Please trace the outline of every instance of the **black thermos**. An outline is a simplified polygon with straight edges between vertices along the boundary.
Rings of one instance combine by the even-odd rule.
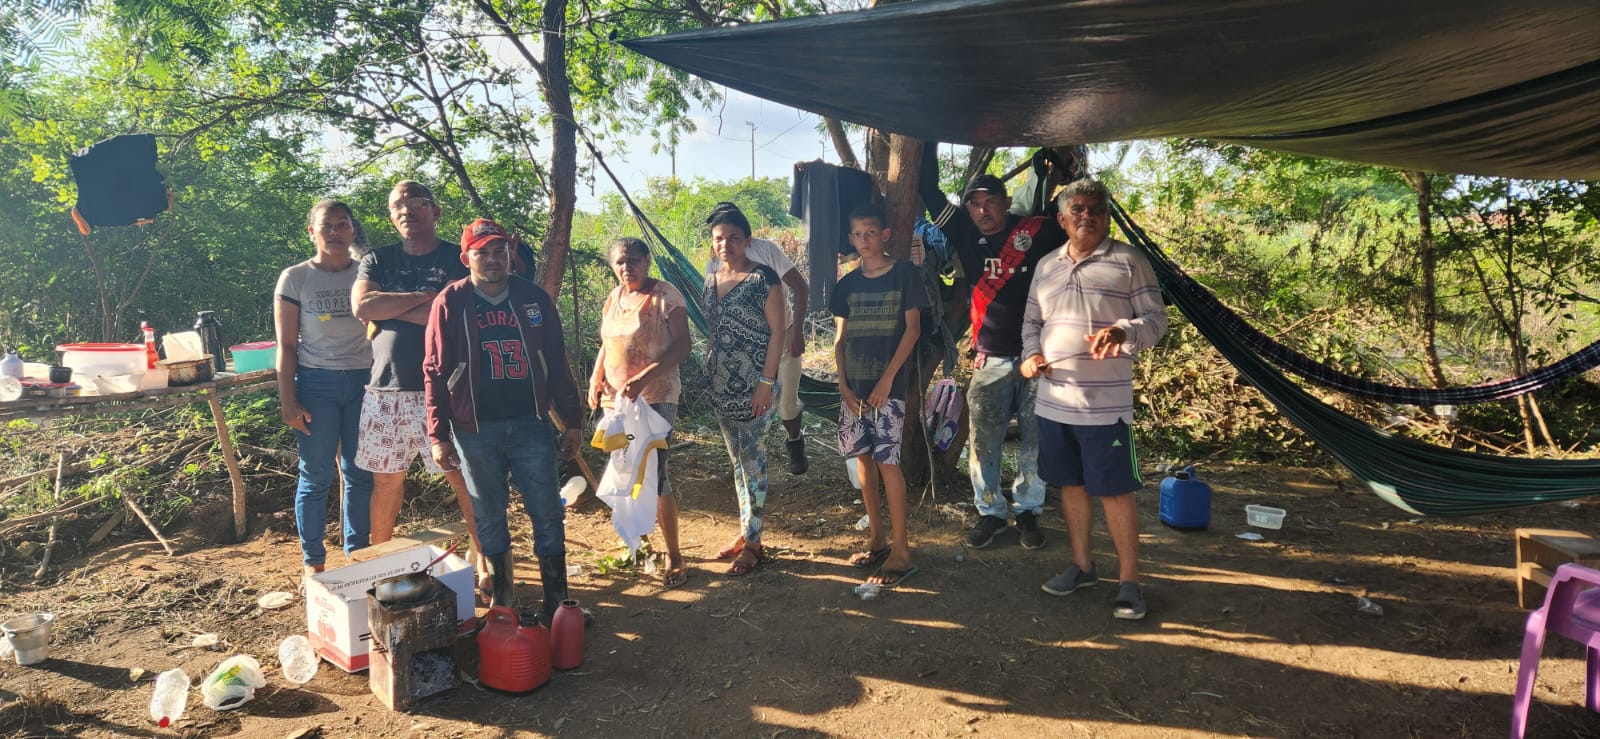
[[[201,337],[203,353],[210,354],[213,358],[213,364],[216,372],[226,372],[226,360],[223,353],[220,335],[220,321],[216,318],[215,311],[199,311],[193,328]]]

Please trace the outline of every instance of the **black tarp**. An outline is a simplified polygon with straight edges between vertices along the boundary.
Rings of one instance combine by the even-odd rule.
[[[632,40],[627,47],[703,78],[794,107],[924,139],[991,146],[1044,145],[1187,136],[1334,158],[1433,171],[1557,179],[1600,179],[1600,0],[1485,1],[1481,0],[1241,0],[1229,1],[1107,0],[1068,2],[1041,0],[925,0],[856,12]]]

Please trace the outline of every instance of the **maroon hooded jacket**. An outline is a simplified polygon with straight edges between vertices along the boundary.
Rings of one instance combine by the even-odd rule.
[[[425,334],[424,379],[428,436],[432,442],[451,444],[452,428],[471,433],[478,431],[477,396],[480,356],[474,291],[469,277],[445,285],[433,302]],[[512,276],[508,287],[510,303],[519,319],[518,326],[534,365],[529,382],[538,416],[543,418],[552,408],[568,428],[577,428],[582,418],[578,390],[568,365],[560,319],[555,303],[543,289],[522,277]]]

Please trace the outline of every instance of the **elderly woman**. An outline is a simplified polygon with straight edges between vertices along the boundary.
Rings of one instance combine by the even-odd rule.
[[[607,261],[619,283],[610,293],[603,309],[600,348],[590,386],[589,407],[613,407],[618,397],[643,400],[669,423],[675,423],[681,386],[679,368],[691,348],[685,299],[673,285],[649,276],[651,257],[647,245],[639,239],[626,237],[615,240],[607,249]],[[667,550],[668,563],[661,582],[664,588],[678,587],[687,581],[687,572],[679,547],[677,502],[668,480],[666,450],[659,450],[658,457],[661,472],[657,516]]]
[[[361,322],[351,312],[350,294],[359,268],[350,248],[358,233],[350,206],[341,201],[323,199],[314,204],[309,213],[307,230],[317,251],[311,258],[282,270],[274,294],[278,381],[282,420],[292,428],[299,446],[299,473],[294,506],[306,576],[323,571],[325,564],[324,534],[327,516],[327,497],[337,461],[343,480],[343,543],[346,554],[368,545],[370,529],[369,512],[373,476],[355,464],[360,411],[373,357]]]
[[[733,479],[740,508],[741,534],[717,556],[733,559],[728,575],[747,575],[762,561],[761,537],[767,487],[765,437],[777,391],[776,377],[781,356],[786,322],[780,278],[771,268],[751,260],[746,253],[752,235],[748,220],[738,209],[718,209],[708,218],[714,254],[722,261],[718,270],[706,276],[703,299],[711,329],[707,364],[714,410],[733,465]]]

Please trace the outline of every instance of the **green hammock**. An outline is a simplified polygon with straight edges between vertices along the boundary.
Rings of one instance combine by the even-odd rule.
[[[1381,431],[1322,402],[1292,382],[1238,339],[1215,311],[1208,310],[1196,291],[1203,289],[1173,263],[1116,202],[1112,203],[1114,217],[1131,242],[1148,256],[1167,296],[1207,339],[1288,418],[1369,486],[1381,499],[1415,514],[1458,515],[1488,512],[1600,494],[1600,460],[1550,460],[1504,457],[1451,450]]]

